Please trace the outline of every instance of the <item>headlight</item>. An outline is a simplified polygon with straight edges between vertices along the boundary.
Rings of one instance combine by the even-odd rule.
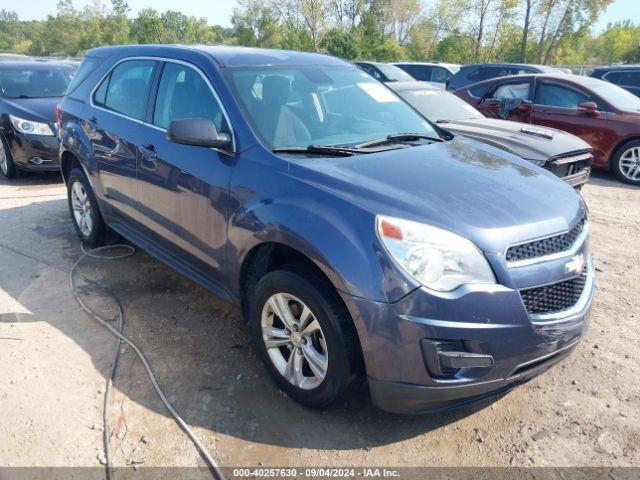
[[[380,238],[390,254],[400,266],[419,282],[430,289],[443,292],[449,292],[464,284],[496,284],[495,276],[485,257],[472,242],[465,238],[448,231],[428,225],[401,219],[382,216],[377,216],[377,230]]]
[[[54,133],[48,124],[23,119],[10,115],[10,120],[14,128],[19,132],[25,134],[48,136],[54,136]]]

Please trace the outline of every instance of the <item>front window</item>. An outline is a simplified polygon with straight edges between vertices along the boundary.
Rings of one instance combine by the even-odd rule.
[[[310,67],[265,67],[228,69],[229,82],[256,132],[270,148],[305,147],[312,145],[335,146],[351,146],[400,133],[410,133],[438,137],[433,127],[390,90],[359,69],[351,67]]]
[[[485,118],[480,112],[470,105],[453,94],[444,91],[423,89],[424,90],[410,90],[398,92],[402,97],[422,114],[433,122],[446,121],[461,121],[463,120]]]
[[[560,85],[547,83],[543,83],[539,86],[536,99],[536,103],[540,105],[551,106],[572,109],[577,109],[580,104],[586,102],[590,101],[589,95]]]
[[[69,66],[53,65],[43,63],[36,66],[28,66],[22,67],[10,66],[7,68],[0,68],[0,91],[5,98],[42,98],[59,97],[63,96],[73,76],[75,69]]]

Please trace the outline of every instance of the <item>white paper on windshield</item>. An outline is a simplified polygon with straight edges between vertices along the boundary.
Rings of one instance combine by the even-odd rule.
[[[375,100],[379,103],[398,102],[399,100],[394,94],[385,87],[378,83],[374,83],[368,82],[366,83],[358,83],[357,85]]]

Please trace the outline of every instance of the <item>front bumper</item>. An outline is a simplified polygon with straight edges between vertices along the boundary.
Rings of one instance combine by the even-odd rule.
[[[26,171],[59,171],[60,167],[59,157],[58,140],[56,136],[46,136],[19,134],[15,134],[8,138],[10,148],[14,163],[18,169]]]
[[[466,286],[448,294],[437,294],[421,287],[394,304],[379,303],[352,297],[355,307],[356,323],[365,359],[371,395],[374,403],[382,409],[397,413],[423,413],[452,408],[490,396],[498,395],[538,375],[568,355],[582,338],[589,316],[595,289],[594,281],[590,281],[585,290],[586,301],[580,304],[580,311],[573,310],[564,318],[557,318],[549,322],[535,322],[526,311],[518,289],[498,284],[487,286]],[[424,341],[455,342],[474,355],[493,358],[491,366],[463,368],[448,376],[433,375],[434,368],[424,350]],[[589,275],[593,280],[593,268],[589,263]]]

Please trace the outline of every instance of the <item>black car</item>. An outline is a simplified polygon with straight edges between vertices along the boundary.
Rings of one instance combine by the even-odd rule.
[[[378,62],[356,62],[356,65],[369,74],[378,80],[385,83],[400,81],[412,81],[415,79],[406,72],[395,65]]]
[[[640,64],[634,65],[622,65],[603,67],[599,67],[593,70],[589,76],[611,82],[625,89],[638,96],[640,96]]]
[[[14,178],[19,171],[59,171],[58,142],[56,134],[56,106],[60,101],[75,71],[74,67],[64,63],[28,61],[30,62],[0,62],[0,169],[6,178]]]
[[[470,84],[493,78],[504,76],[537,73],[562,73],[562,71],[552,67],[541,65],[519,64],[506,63],[502,64],[496,64],[482,63],[480,64],[466,65],[461,67],[459,71],[449,78],[446,83],[446,89],[452,91],[463,87]]]
[[[548,127],[538,127],[519,122],[485,117],[482,113],[453,94],[421,82],[397,82],[388,86],[426,118],[449,131],[510,152],[552,172],[575,188],[580,189],[589,179],[592,156],[592,148],[583,140],[572,134]]]

